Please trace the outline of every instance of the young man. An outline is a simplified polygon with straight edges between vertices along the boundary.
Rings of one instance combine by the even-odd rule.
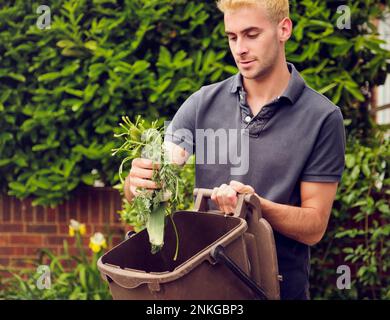
[[[263,215],[274,229],[280,274],[284,277],[281,283],[281,299],[309,299],[309,247],[319,242],[325,232],[338,185],[344,168],[345,134],[341,110],[326,98],[307,86],[293,65],[286,62],[285,45],[292,32],[288,0],[221,0],[216,4],[224,14],[225,29],[231,52],[239,69],[239,73],[221,82],[203,87],[188,98],[175,115],[166,133],[165,140],[172,153],[173,161],[183,164],[195,146],[196,150],[196,187],[213,189],[212,201],[224,212],[234,212],[237,201],[237,193],[255,193],[260,198]],[[247,137],[241,143],[241,160],[248,161],[246,170],[232,171],[236,164],[232,161],[215,163],[198,162],[199,151],[204,160],[204,146],[199,147],[201,129],[243,132],[241,137]],[[125,185],[126,197],[130,200],[136,192],[136,187],[157,188],[152,180],[152,163],[145,159],[135,159]],[[219,146],[228,153],[231,147],[239,142],[233,139],[224,142],[220,139]]]

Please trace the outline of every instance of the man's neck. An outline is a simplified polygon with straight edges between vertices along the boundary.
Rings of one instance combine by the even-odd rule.
[[[243,84],[246,92],[249,105],[255,109],[261,108],[264,105],[270,102],[282,94],[287,87],[290,79],[290,73],[287,66],[287,62],[277,64],[270,74],[263,78],[255,79],[249,79],[243,78]]]

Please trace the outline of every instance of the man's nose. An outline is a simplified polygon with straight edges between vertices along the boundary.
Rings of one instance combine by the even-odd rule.
[[[236,54],[240,56],[246,54],[248,51],[248,49],[246,45],[242,39],[237,39],[236,46]]]

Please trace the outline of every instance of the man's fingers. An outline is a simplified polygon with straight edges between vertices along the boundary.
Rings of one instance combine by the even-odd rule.
[[[220,205],[219,205],[217,197],[218,187],[215,187],[212,192],[211,196],[211,200],[214,201],[214,202],[220,210]]]
[[[253,193],[255,192],[253,188],[254,187],[248,186],[250,185],[246,185],[244,186],[237,191],[239,193]]]
[[[130,186],[130,190],[132,194],[136,197],[140,195],[140,194],[137,190],[138,187],[134,186]]]
[[[130,186],[130,190],[134,196],[138,196],[141,194],[138,190],[137,192],[138,187],[132,186]],[[153,192],[153,189],[145,189],[149,192]]]
[[[146,179],[152,179],[153,175],[153,170],[140,168],[135,166],[136,167],[132,167],[130,171],[130,176],[132,177],[136,177]]]
[[[136,177],[132,177],[131,180],[131,185],[132,185],[136,187],[150,189],[158,189],[159,187],[155,182],[151,180],[143,179]]]
[[[225,214],[229,213],[234,212],[236,205],[237,201],[236,192],[229,186],[225,184],[223,184],[219,189],[217,197],[218,198],[218,202],[221,204],[221,208],[222,210]]]
[[[219,187],[215,187],[212,192],[211,197],[212,200],[216,203],[219,208],[219,210],[225,213],[225,214],[234,212],[237,205],[237,192],[230,186],[226,184],[223,184]]]
[[[240,182],[233,180],[232,180],[229,185],[237,192],[240,193],[253,193],[255,192],[254,188],[249,185],[246,185]]]
[[[228,204],[227,212],[229,213],[233,213],[235,210],[237,203],[237,193],[232,187],[228,186],[227,189],[226,199]]]
[[[244,184],[240,182],[235,180],[231,180],[229,184],[231,186],[239,187],[244,185]]]
[[[164,145],[168,162],[170,163],[174,163],[179,165],[183,165],[188,159],[190,155],[184,148],[182,148],[174,143],[169,141],[164,141]]]
[[[160,164],[152,161],[152,160],[144,158],[136,158],[132,160],[132,167],[137,167],[147,169],[158,169],[160,168]]]
[[[227,186],[226,184],[222,184],[218,189],[217,194],[218,203],[219,203],[221,211],[225,213],[227,213],[228,208],[227,207],[226,198],[225,200],[226,186]]]

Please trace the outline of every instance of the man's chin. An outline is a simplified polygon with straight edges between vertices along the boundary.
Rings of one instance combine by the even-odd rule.
[[[258,73],[254,71],[244,70],[240,70],[241,75],[245,78],[249,80],[257,78],[257,75]]]
[[[244,78],[250,80],[258,79],[262,79],[266,77],[268,73],[267,74],[266,70],[262,70],[256,69],[258,70],[240,70],[240,72],[243,77]]]

